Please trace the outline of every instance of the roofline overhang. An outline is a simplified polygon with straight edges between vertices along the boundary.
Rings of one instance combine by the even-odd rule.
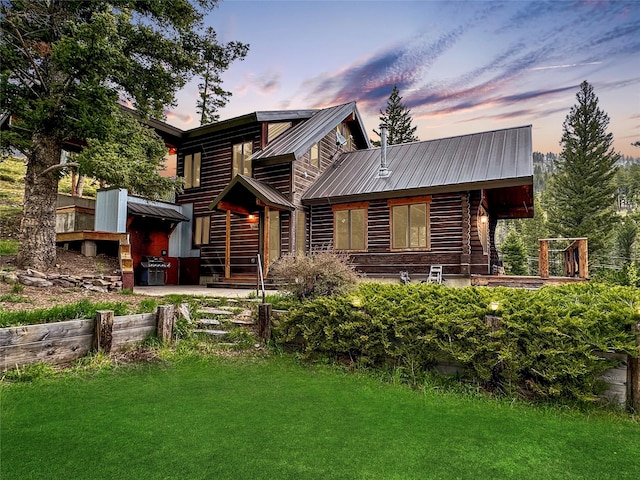
[[[295,206],[290,202],[281,194],[271,187],[265,184],[262,185],[272,190],[277,195],[282,197],[282,202],[275,202],[267,198],[263,193],[258,190],[242,175],[236,175],[234,178],[208,206],[209,210],[214,210],[218,209],[219,204],[223,202],[225,198],[235,186],[239,184],[255,196],[256,200],[259,200],[263,205],[280,210],[286,210],[291,211],[295,210]],[[259,182],[259,181],[254,179],[254,181]]]
[[[531,186],[533,189],[533,176],[505,179],[500,179],[489,181],[473,182],[451,185],[446,185],[431,187],[422,187],[410,189],[394,190],[365,193],[354,195],[348,195],[307,199],[303,197],[301,203],[306,206],[328,204],[333,204],[348,203],[357,201],[380,200],[418,196],[445,193],[456,193],[460,192],[486,189],[484,190],[521,186]]]

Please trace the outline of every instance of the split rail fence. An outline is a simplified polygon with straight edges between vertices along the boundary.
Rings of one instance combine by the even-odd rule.
[[[150,335],[156,335],[164,342],[171,341],[174,323],[174,306],[159,306],[155,313],[114,316],[114,312],[108,310],[98,311],[94,319],[74,320],[43,324],[9,327],[0,329],[0,372],[32,363],[43,362],[57,364],[64,364],[85,356],[90,352],[108,352],[120,350],[131,344],[141,342]]]

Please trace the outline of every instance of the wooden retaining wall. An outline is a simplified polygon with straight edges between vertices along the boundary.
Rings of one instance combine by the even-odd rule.
[[[120,316],[115,317],[111,311],[99,311],[95,319],[74,320],[52,323],[2,328],[0,330],[0,372],[32,363],[41,362],[57,364],[67,363],[87,355],[91,351],[101,350],[106,352],[121,350],[127,345],[143,341],[147,336],[156,334],[166,341],[170,339],[173,325],[173,306],[161,306],[155,313]],[[98,324],[102,328],[95,328]]]

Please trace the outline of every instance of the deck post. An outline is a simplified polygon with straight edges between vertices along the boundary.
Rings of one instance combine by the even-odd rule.
[[[539,260],[539,276],[542,278],[549,278],[549,241],[545,239],[540,239]]]
[[[231,265],[230,267],[231,245],[230,239],[231,233],[231,211],[226,209],[226,219],[225,254],[225,279],[229,279],[231,275],[230,273]]]
[[[579,239],[578,243],[579,267],[580,265],[579,273],[579,277],[585,279],[589,278],[588,270],[589,272],[588,263],[588,248],[587,239]]]
[[[95,321],[95,326],[93,342],[93,350],[97,352],[103,352],[108,353],[111,351],[113,338],[113,332],[114,312],[110,310],[100,310],[96,312]]]

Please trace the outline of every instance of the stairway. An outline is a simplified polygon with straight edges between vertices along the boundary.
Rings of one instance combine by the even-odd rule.
[[[241,305],[236,306],[204,307],[198,307],[197,318],[194,322],[196,327],[192,333],[208,336],[226,342],[230,345],[241,343],[247,343],[251,337],[251,344],[256,343],[252,337],[255,331],[254,314],[251,309]],[[234,312],[241,308],[240,312],[236,313]],[[239,338],[243,342],[238,342]]]

